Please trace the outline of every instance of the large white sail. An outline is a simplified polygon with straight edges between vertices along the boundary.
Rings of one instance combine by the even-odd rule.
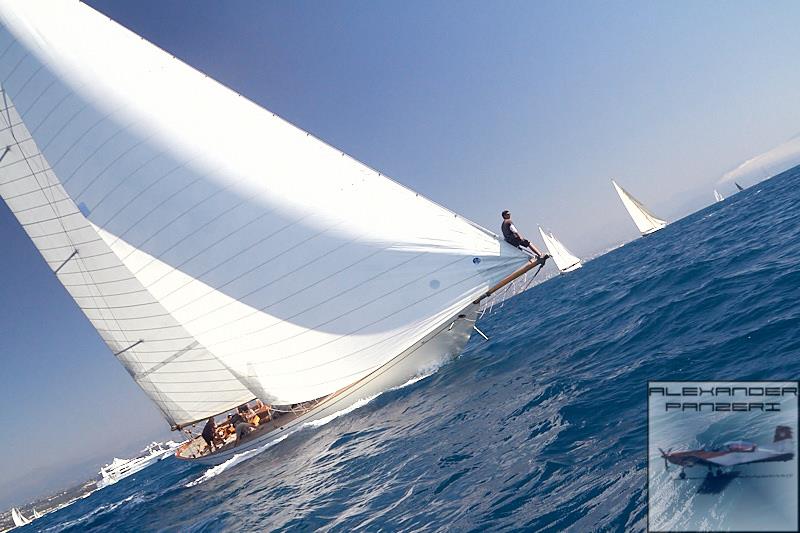
[[[20,527],[31,523],[31,520],[27,518],[16,508],[12,508],[11,511],[12,519],[16,527]]]
[[[719,193],[716,189],[714,189],[714,193],[715,199],[717,202],[721,202],[724,200],[724,196]]]
[[[612,179],[611,181],[623,204],[638,228],[642,235],[647,235],[665,227],[667,222],[658,218],[654,215],[637,200],[621,187]]]
[[[554,236],[552,232],[546,232],[539,226],[539,231],[546,246],[556,265],[561,272],[568,272],[582,267],[581,260],[573,254]]]
[[[225,410],[218,408],[248,394],[275,403],[294,403],[317,398],[345,387],[381,366],[450,319],[480,294],[527,261],[527,256],[489,232],[400,185],[223,86],[79,2],[0,0],[0,82],[9,103],[2,140],[12,148],[0,164],[0,192],[54,270],[120,360],[157,403],[177,425]],[[188,376],[201,368],[210,373],[229,372],[215,389]],[[203,411],[178,398],[199,390],[211,407]],[[151,385],[173,375],[173,388]]]
[[[30,133],[8,95],[3,93],[3,104],[0,114],[0,145],[9,147],[0,161],[0,194],[64,286],[132,377],[157,405],[171,424],[177,426],[229,409],[251,399],[255,396],[174,319],[131,272],[98,234],[100,230],[86,219],[67,194]]]

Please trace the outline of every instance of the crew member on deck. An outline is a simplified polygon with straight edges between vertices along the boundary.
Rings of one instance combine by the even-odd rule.
[[[248,422],[245,415],[249,409],[247,408],[245,403],[245,405],[239,407],[230,420],[231,426],[235,429],[237,445],[242,439],[242,438],[250,433],[256,427]]]
[[[543,255],[530,241],[525,239],[521,236],[511,220],[511,215],[508,210],[504,210],[501,214],[503,220],[501,228],[504,239],[510,244],[517,247],[527,247],[536,255],[537,259],[541,258]]]
[[[215,431],[216,427],[214,417],[210,417],[204,427],[202,432],[202,436],[203,440],[207,443],[208,448],[210,452],[214,452],[214,447],[213,442],[215,435]]]

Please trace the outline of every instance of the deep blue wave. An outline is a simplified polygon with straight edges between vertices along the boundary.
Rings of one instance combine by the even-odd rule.
[[[362,407],[323,426],[300,431],[265,452],[194,485],[209,469],[169,459],[35,522],[30,528],[46,530],[173,531],[357,529],[372,530],[645,530],[647,509],[646,386],[648,380],[796,379],[800,372],[800,281],[798,205],[800,201],[800,167],[755,186],[589,262],[581,270],[549,280],[511,300],[481,321],[490,341],[474,337],[462,357],[431,376],[402,389],[386,392]]]

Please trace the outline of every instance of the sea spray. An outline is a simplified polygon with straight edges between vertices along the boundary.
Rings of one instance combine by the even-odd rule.
[[[262,453],[288,438],[290,436],[306,428],[317,428],[326,425],[335,419],[345,415],[368,404],[383,393],[379,393],[359,400],[346,408],[319,419],[304,423],[293,430],[275,439],[256,449],[243,452],[220,464],[209,469],[200,477],[185,485],[185,487],[193,487],[217,476],[235,466],[249,459]],[[431,369],[426,369],[426,372],[412,378],[401,385],[389,389],[385,392],[398,390],[411,385],[435,373],[441,365]]]

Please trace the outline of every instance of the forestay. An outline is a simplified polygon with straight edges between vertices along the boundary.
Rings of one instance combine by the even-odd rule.
[[[294,403],[317,398],[355,382],[452,319],[482,292],[527,261],[527,256],[489,232],[387,178],[228,89],[79,2],[0,0],[0,80],[11,107],[5,117],[13,126],[2,137],[12,148],[0,165],[0,191],[52,268],[57,274],[114,352],[170,419],[178,424],[219,412],[250,395],[275,403]],[[198,390],[210,407],[202,409],[174,396]],[[194,372],[216,377],[218,388],[200,383]],[[175,377],[174,390],[158,384],[169,375]]]

